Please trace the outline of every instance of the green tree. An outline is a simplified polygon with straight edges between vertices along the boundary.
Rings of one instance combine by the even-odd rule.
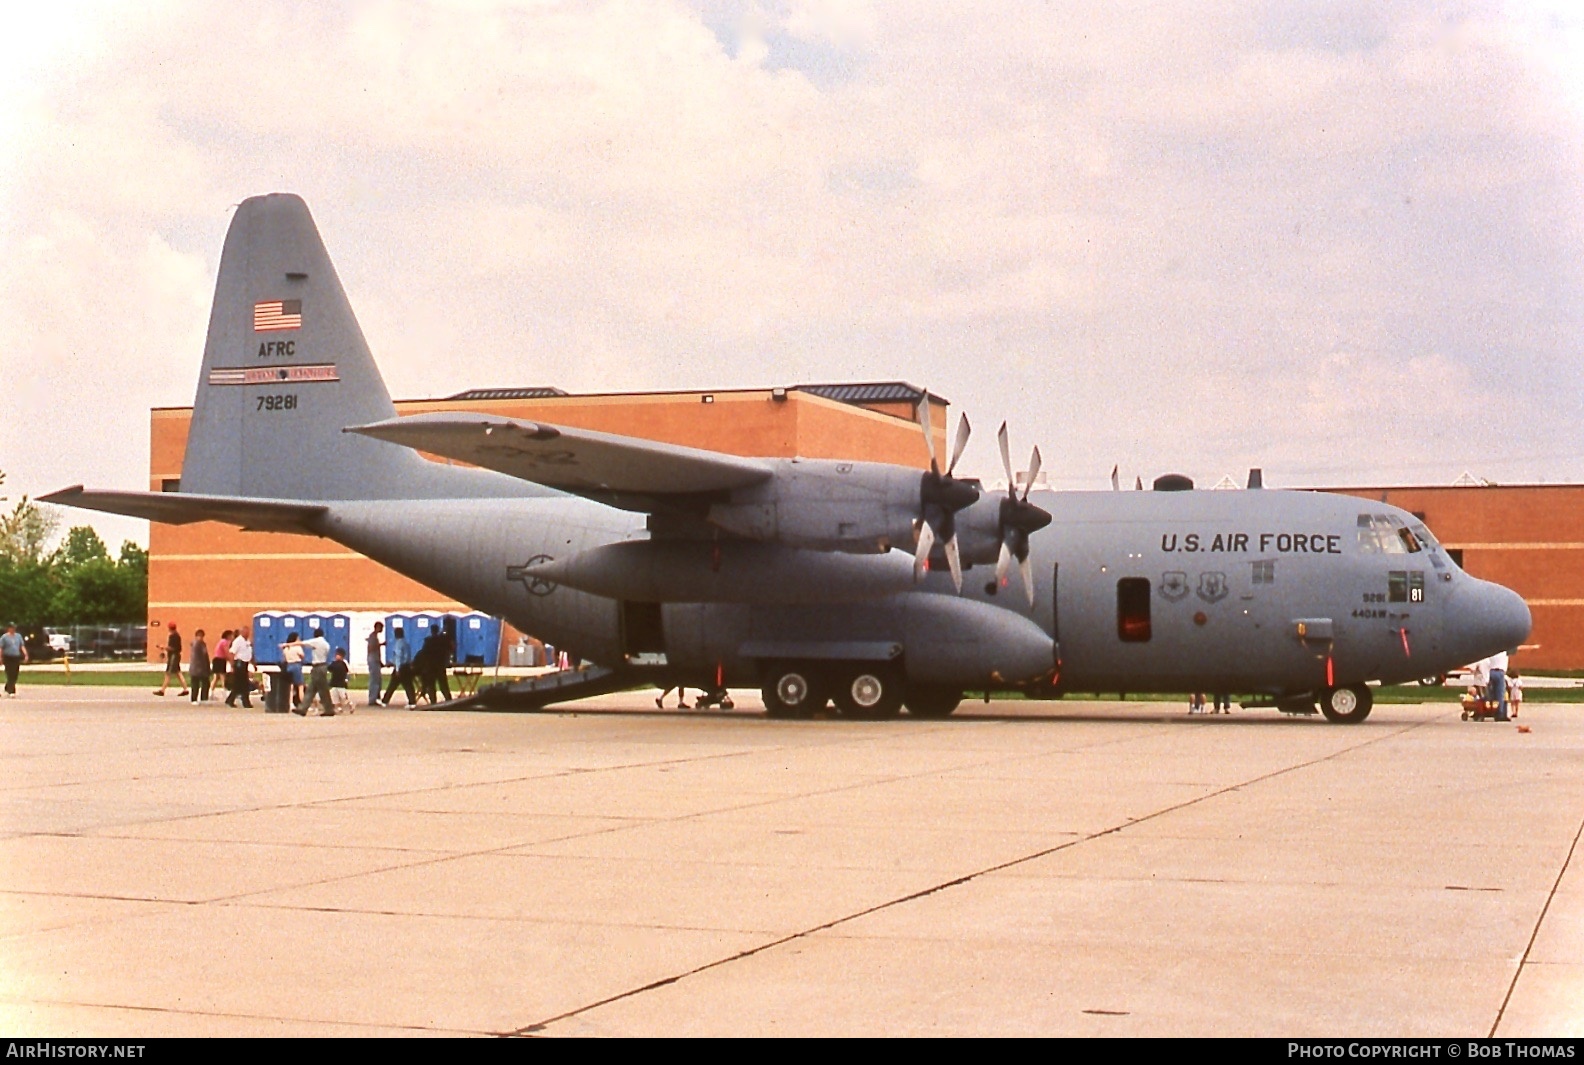
[[[55,558],[57,565],[69,568],[79,566],[92,561],[111,561],[106,546],[95,530],[90,526],[75,526],[68,532],[65,542],[56,550]]]
[[[58,520],[53,511],[40,507],[24,495],[12,509],[0,514],[0,626],[13,621],[25,632],[33,632],[48,619],[56,592],[51,559],[46,555],[45,548],[58,526]],[[5,475],[0,472],[0,484]]]
[[[54,510],[41,507],[24,495],[12,510],[0,516],[0,556],[17,563],[28,562],[37,563],[45,561],[45,547],[53,537],[60,521]]]

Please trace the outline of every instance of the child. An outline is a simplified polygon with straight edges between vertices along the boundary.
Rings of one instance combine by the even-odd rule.
[[[333,716],[337,709],[350,713],[355,712],[348,687],[350,669],[345,657],[345,651],[339,648],[335,652],[335,657],[328,667],[330,693],[335,709],[324,707],[325,716]]]

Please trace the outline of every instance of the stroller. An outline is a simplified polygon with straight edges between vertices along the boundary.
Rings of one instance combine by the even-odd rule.
[[[1500,708],[1500,701],[1486,698],[1487,689],[1482,685],[1471,686],[1461,697],[1462,719],[1480,721],[1496,719]]]
[[[730,710],[734,708],[734,704],[727,690],[723,687],[704,689],[694,702],[694,709],[698,710],[714,708],[722,710]]]

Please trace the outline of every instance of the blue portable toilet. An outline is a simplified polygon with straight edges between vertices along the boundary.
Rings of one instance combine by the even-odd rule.
[[[279,646],[283,639],[285,630],[280,626],[280,617],[275,612],[261,612],[254,615],[252,625],[254,661],[258,665],[277,664],[280,660]]]
[[[455,633],[457,642],[456,659],[458,664],[487,666],[492,667],[498,664],[501,624],[499,619],[479,613],[456,615]]]
[[[351,643],[351,617],[343,613],[328,614],[324,627],[326,636],[331,648],[331,658],[333,661],[335,650],[341,650],[349,663],[353,661]]]
[[[279,647],[287,642],[290,634],[296,633],[299,641],[306,638],[311,633],[305,631],[303,619],[300,614],[293,612],[282,612],[277,615],[276,621],[278,628],[278,639],[275,656],[270,660],[271,664],[281,663]],[[264,661],[256,657],[256,661]]]
[[[406,643],[412,656],[416,656],[430,634],[443,628],[441,619],[435,615],[424,613],[414,613],[408,616],[406,624]]]
[[[333,660],[335,651],[339,649],[346,655],[348,662],[352,660],[350,642],[350,618],[344,614],[325,613],[327,614],[304,614],[301,619],[303,628],[299,632],[299,637],[305,640],[311,637],[316,629],[322,629],[330,649],[329,660]]]
[[[384,637],[386,644],[385,661],[388,665],[392,660],[392,654],[390,649],[396,638],[397,629],[401,628],[401,643],[406,644],[410,636],[411,620],[411,615],[403,613],[393,613],[385,616],[384,621],[385,626]]]

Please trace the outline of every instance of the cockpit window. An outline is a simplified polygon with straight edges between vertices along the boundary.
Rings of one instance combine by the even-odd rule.
[[[1412,529],[1405,527],[1397,529],[1398,536],[1405,546],[1408,553],[1418,553],[1423,550],[1423,546]]]
[[[1408,532],[1402,520],[1394,515],[1382,514],[1359,514],[1357,535],[1360,548],[1364,553],[1404,554],[1422,549],[1416,538],[1402,535]]]

